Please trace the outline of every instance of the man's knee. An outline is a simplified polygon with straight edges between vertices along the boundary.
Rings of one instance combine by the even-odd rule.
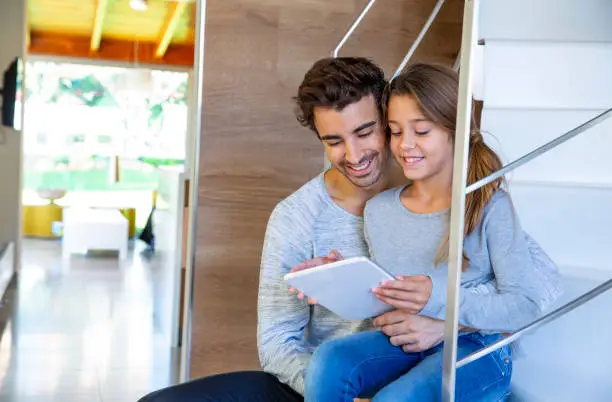
[[[141,398],[138,402],[167,402],[182,401],[186,402],[204,400],[221,398],[232,390],[240,379],[239,377],[241,373],[228,373],[198,379],[161,389],[150,393]]]
[[[144,396],[137,401],[140,402],[169,402],[183,400],[187,401],[189,400],[183,389],[188,383],[172,386],[154,391]]]
[[[246,400],[258,395],[264,396],[287,392],[274,376],[261,371],[246,371],[230,373],[220,374],[203,378],[155,391],[141,398],[138,402],[177,402],[226,401]]]

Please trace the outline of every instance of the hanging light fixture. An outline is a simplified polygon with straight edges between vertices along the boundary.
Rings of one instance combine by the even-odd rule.
[[[130,0],[130,4],[131,8],[137,11],[146,11],[148,8],[148,0]]]

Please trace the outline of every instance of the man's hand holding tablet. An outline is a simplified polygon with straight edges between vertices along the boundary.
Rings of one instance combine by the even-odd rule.
[[[303,262],[294,267],[290,272],[291,273],[297,272],[303,270],[339,261],[345,259],[340,253],[333,249],[326,257],[317,257]],[[289,289],[290,293],[298,293],[298,297],[301,301],[304,297],[304,293],[295,288],[292,285]],[[308,297],[308,303],[313,305],[318,303],[315,299]]]
[[[346,320],[359,320],[373,317],[394,309],[391,305],[385,303],[377,298],[372,290],[380,285],[383,281],[396,279],[392,275],[365,257],[359,257],[337,260],[341,257],[332,253],[321,260],[310,260],[298,266],[290,273],[285,276],[285,280],[294,288],[310,297],[309,301],[318,303]],[[316,266],[321,262],[327,262],[323,265]]]

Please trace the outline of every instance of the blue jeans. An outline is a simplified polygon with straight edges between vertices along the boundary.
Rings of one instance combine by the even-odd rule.
[[[307,372],[305,402],[333,401],[338,402],[352,402],[355,397],[372,398],[374,402],[424,402],[441,400],[442,378],[442,344],[424,352],[414,353],[405,353],[401,348],[391,345],[388,337],[379,331],[370,331],[347,336],[326,342],[317,349],[311,361]],[[490,402],[503,400],[509,393],[512,368],[509,346],[506,346],[490,354],[457,370],[455,401],[460,402]],[[472,333],[459,336],[457,355],[460,359],[500,339],[501,335],[484,336],[478,333]]]

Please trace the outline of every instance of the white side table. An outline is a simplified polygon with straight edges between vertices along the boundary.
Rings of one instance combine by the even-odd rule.
[[[118,210],[102,209],[65,208],[63,218],[64,226],[63,230],[62,251],[63,258],[69,258],[73,252],[83,253],[89,250],[119,250],[119,259],[123,260],[127,257],[128,239],[128,221]]]

